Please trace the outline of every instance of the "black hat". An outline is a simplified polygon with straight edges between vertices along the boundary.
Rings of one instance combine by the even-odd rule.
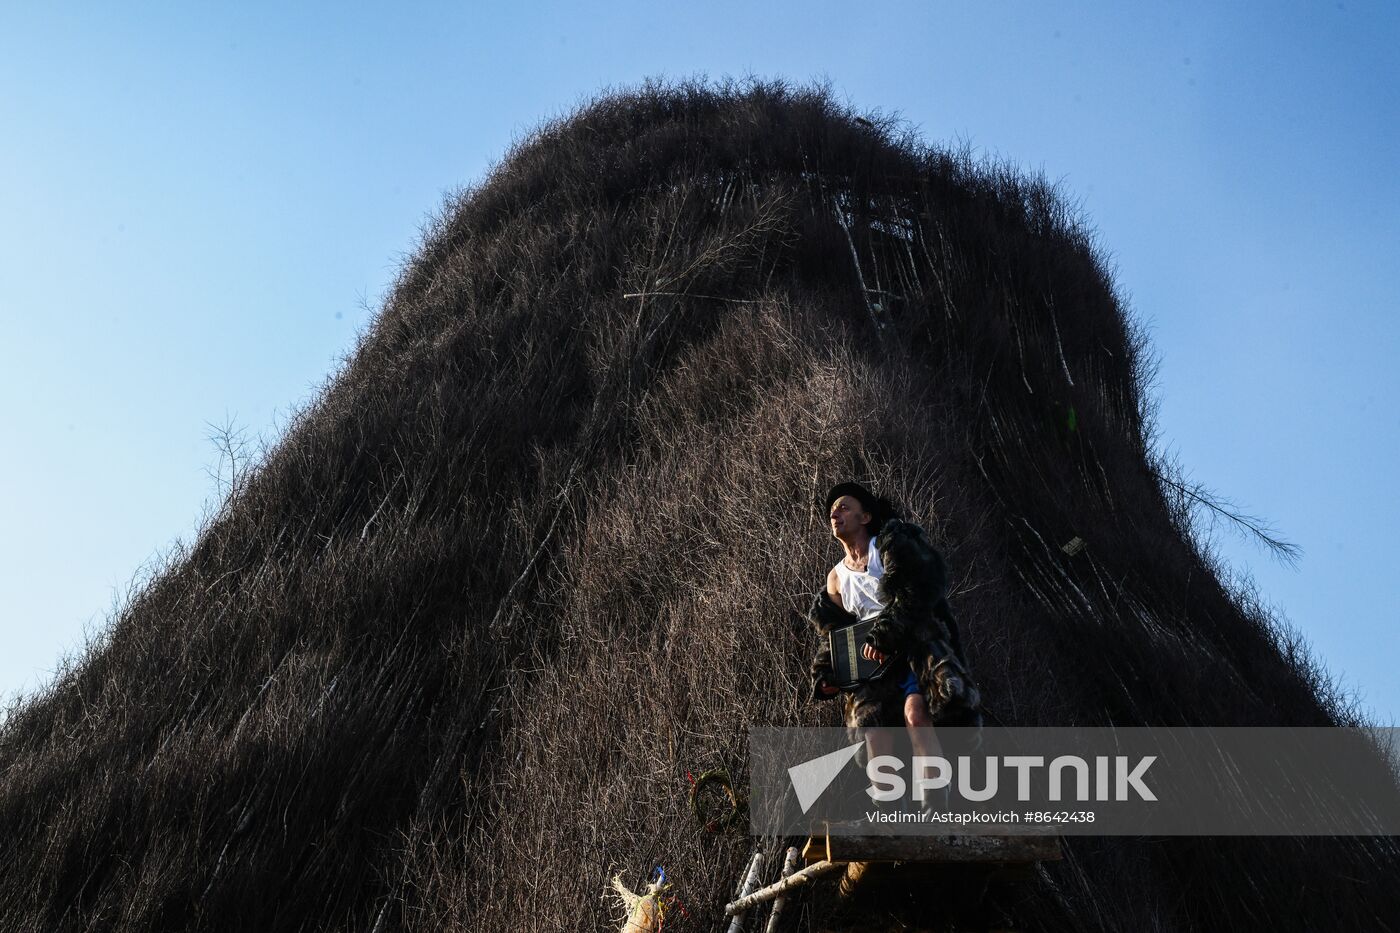
[[[843,482],[834,486],[828,491],[825,501],[826,511],[829,515],[832,504],[842,496],[851,496],[860,502],[863,510],[873,516],[867,526],[873,535],[887,519],[894,514],[893,506],[887,499],[877,496],[861,484],[853,482]]]

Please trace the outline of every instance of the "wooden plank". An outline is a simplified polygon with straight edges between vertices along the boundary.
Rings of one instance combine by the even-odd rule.
[[[806,866],[817,862],[829,860],[826,843],[826,838],[824,833],[815,833],[808,837],[801,854],[801,859]]]
[[[1025,835],[1003,836],[985,835],[855,836],[828,833],[826,840],[827,857],[832,861],[912,861],[935,862],[1030,862],[1061,859],[1062,855],[1059,837],[1052,835]]]

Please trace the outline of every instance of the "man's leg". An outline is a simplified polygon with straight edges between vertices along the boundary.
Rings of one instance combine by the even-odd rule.
[[[922,693],[915,693],[905,697],[904,714],[905,723],[916,755],[925,756],[942,756],[942,748],[937,736]]]
[[[924,757],[943,757],[943,751],[929,714],[924,696],[920,691],[905,696],[904,711],[904,721],[909,734],[914,755]],[[946,810],[948,788],[924,791],[924,809]],[[913,773],[911,777],[911,782],[925,778],[926,774]]]
[[[848,695],[848,705],[846,709],[846,722],[852,741],[865,741],[863,766],[878,756],[893,754],[894,750],[893,736],[888,729],[892,725],[898,726],[894,716],[897,709],[898,695],[892,694],[891,685],[876,682],[862,687]]]
[[[868,756],[867,761],[873,760],[878,756],[893,754],[893,736],[886,731],[875,728],[866,730],[865,735]]]

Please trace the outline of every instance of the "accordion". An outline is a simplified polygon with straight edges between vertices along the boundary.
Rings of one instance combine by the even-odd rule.
[[[853,689],[881,676],[889,669],[893,659],[887,656],[884,661],[878,662],[864,658],[862,654],[866,637],[875,622],[871,619],[833,630],[827,633],[833,672],[831,686],[844,690]]]

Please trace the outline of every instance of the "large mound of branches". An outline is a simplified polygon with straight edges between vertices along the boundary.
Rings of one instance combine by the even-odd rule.
[[[1353,725],[1356,715],[1297,637],[1245,589],[1230,584],[1194,527],[1199,498],[1154,455],[1149,360],[1089,230],[1045,179],[922,143],[890,117],[856,114],[825,90],[752,82],[655,84],[603,97],[522,140],[485,180],[448,203],[347,363],[231,490],[216,515],[121,607],[102,636],[49,687],[11,712],[0,736],[0,930],[612,930],[620,917],[601,892],[615,870],[635,887],[659,863],[676,883],[693,929],[714,927],[753,840],[699,830],[687,808],[688,774],[726,766],[742,788],[748,725],[837,724],[836,706],[806,700],[813,636],[796,617],[838,556],[818,498],[831,482],[859,478],[897,501],[949,557],[969,657],[997,719],[1014,725]],[[1025,930],[1382,929],[1400,915],[1399,856],[1389,840],[1079,839],[1035,881],[1020,921]]]

